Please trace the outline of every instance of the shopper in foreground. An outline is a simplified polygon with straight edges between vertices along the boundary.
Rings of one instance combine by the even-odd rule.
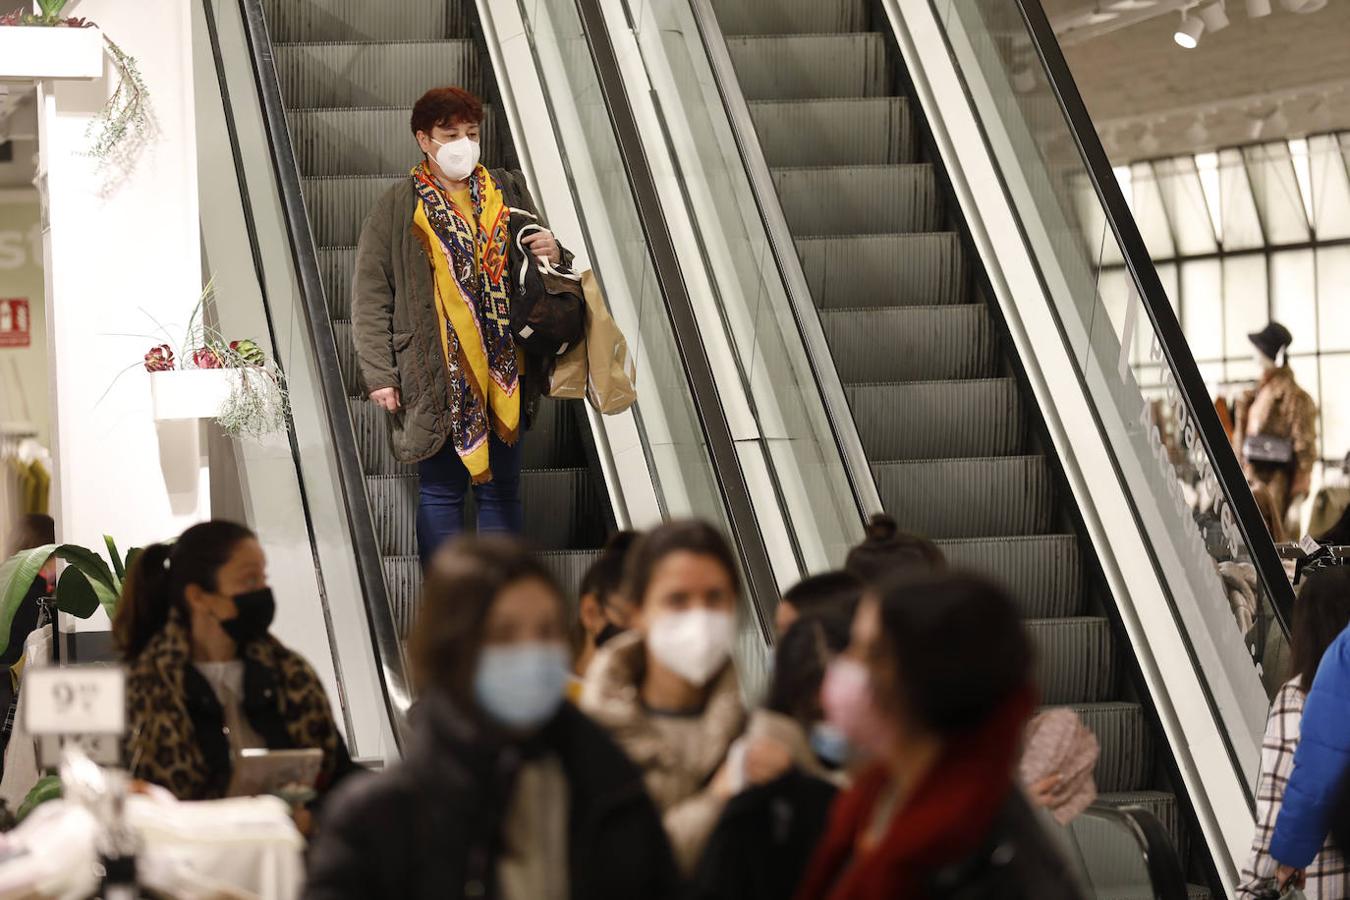
[[[666,524],[643,536],[629,553],[624,593],[639,606],[633,630],[607,642],[589,668],[580,706],[610,732],[644,774],[645,785],[659,808],[682,872],[691,873],[724,805],[735,790],[732,769],[726,764],[728,749],[744,728],[745,715],[735,671],[730,659],[735,630],[734,613],[740,587],[735,558],[725,539],[711,526],[697,521]]]
[[[563,699],[569,666],[562,593],[548,571],[515,542],[500,538],[460,539],[437,553],[429,570],[411,650],[420,694],[404,759],[387,772],[348,785],[333,798],[313,847],[307,896],[310,900],[386,898],[493,898],[497,900],[626,900],[674,897],[677,884],[668,844],[640,773],[603,731]]]
[[[830,823],[797,896],[802,900],[895,900],[899,898],[1020,898],[1043,900],[1080,897],[1076,885],[1012,779],[1022,730],[1037,702],[1031,678],[1031,647],[1013,606],[999,588],[979,578],[962,575],[928,575],[912,581],[886,582],[866,593],[853,622],[851,643],[846,655],[830,665],[822,695],[827,718],[876,761],[835,804]]]

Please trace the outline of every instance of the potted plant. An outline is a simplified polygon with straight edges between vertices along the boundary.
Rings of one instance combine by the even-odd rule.
[[[16,613],[42,569],[54,555],[68,564],[59,576],[52,597],[54,609],[86,620],[101,606],[111,620],[115,613],[124,578],[140,552],[139,548],[130,549],[124,557],[120,555],[113,537],[104,535],[111,565],[96,551],[74,544],[51,544],[21,551],[0,565],[0,653],[7,649],[11,638],[10,629]]]
[[[69,0],[39,0],[37,13],[18,10],[0,17],[0,78],[57,78],[90,79],[101,77],[103,73],[103,44],[101,32],[85,19],[63,17],[61,13]]]
[[[136,151],[148,141],[153,132],[148,89],[140,73],[136,60],[103,34],[94,23],[84,18],[63,16],[63,10],[71,0],[37,0],[38,12],[17,10],[0,17],[0,78],[45,79],[95,79],[103,77],[105,48],[118,82],[98,115],[90,124],[88,136],[93,143],[88,153],[102,164],[115,163],[129,164]]]

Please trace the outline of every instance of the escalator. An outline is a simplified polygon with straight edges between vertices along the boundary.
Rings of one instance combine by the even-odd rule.
[[[901,62],[863,0],[824,4],[802,0],[723,0],[713,3],[753,122],[884,507],[904,529],[935,539],[953,564],[986,572],[1011,587],[1040,650],[1039,680],[1045,704],[1072,705],[1099,737],[1103,753],[1095,775],[1104,803],[1143,806],[1164,823],[1184,856],[1188,840],[1182,809],[1157,758],[1159,741],[1126,677],[1129,649],[1114,637],[1101,594],[1094,585],[1092,550],[1076,536],[1072,509],[1043,446],[1034,403],[1025,402],[1000,325],[982,293],[983,277],[969,257],[939,169],[924,157],[921,110],[906,96]]]
[[[389,447],[386,413],[369,402],[361,382],[351,330],[351,279],[360,227],[376,199],[410,170],[420,157],[408,126],[412,104],[430,87],[455,84],[487,99],[495,94],[491,64],[485,63],[473,35],[475,11],[471,1],[413,0],[384,5],[354,0],[272,0],[264,5],[287,117],[309,217],[383,565],[388,597],[400,635],[408,633],[421,581],[416,540],[417,468],[396,462]],[[580,404],[545,400],[525,441],[522,486],[527,538],[540,548],[564,586],[574,587],[615,523],[602,480],[588,463],[589,430]],[[511,137],[497,105],[486,104],[481,161],[488,166],[515,166]]]

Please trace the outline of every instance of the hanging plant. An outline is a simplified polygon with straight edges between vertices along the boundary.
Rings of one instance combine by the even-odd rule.
[[[105,36],[104,40],[118,77],[117,86],[97,117],[90,125],[88,134],[94,142],[88,154],[104,165],[115,162],[126,164],[153,134],[153,121],[150,113],[149,92],[134,58]]]
[[[35,13],[17,10],[0,17],[0,26],[74,27],[90,27],[93,25],[85,19],[76,17],[64,18],[60,15],[70,0],[38,0],[39,12]]]

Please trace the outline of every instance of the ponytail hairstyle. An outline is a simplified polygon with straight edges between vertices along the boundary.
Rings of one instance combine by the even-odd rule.
[[[217,575],[241,542],[256,538],[253,532],[244,526],[229,521],[215,520],[189,527],[175,542],[154,544],[140,553],[127,574],[113,623],[113,636],[126,662],[137,658],[154,636],[164,629],[171,610],[176,607],[186,614],[185,593],[187,585],[195,584],[209,591],[217,590]]]
[[[874,584],[898,573],[939,573],[946,570],[946,560],[940,548],[928,539],[899,529],[897,522],[887,514],[873,514],[868,524],[864,541],[851,549],[847,557],[845,570],[864,584]]]

